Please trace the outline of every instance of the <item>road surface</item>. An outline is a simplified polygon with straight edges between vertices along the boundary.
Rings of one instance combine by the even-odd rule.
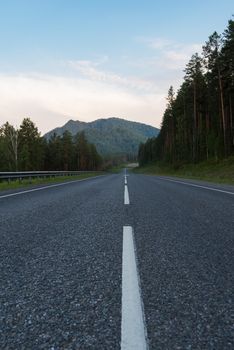
[[[0,193],[0,349],[47,349],[51,350],[70,349],[119,349],[123,350],[164,349],[234,349],[234,187],[209,184],[202,182],[132,174],[124,173],[104,176],[31,191],[20,190]]]

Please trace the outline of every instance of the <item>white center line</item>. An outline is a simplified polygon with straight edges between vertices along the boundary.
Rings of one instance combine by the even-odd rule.
[[[217,189],[210,187],[199,185],[194,184],[181,181],[169,179],[167,178],[161,178],[160,176],[160,179],[167,181],[173,182],[189,186],[201,188],[213,191],[225,193],[229,194],[234,195],[234,192],[227,191],[223,190]]]
[[[127,177],[125,175],[125,185],[127,185]]]
[[[129,205],[130,204],[129,195],[128,189],[127,185],[123,186],[125,187],[124,192],[124,203],[125,205]]]
[[[97,175],[99,176],[95,176],[84,179],[70,181],[68,182],[60,183],[46,186],[33,189],[27,190],[22,191],[14,193],[3,195],[0,196],[0,199],[10,197],[19,195],[32,192],[49,189],[50,188],[62,186],[71,184],[72,183],[84,181],[97,178],[97,177],[106,176],[104,175]]]
[[[122,269],[122,311],[121,334],[121,350],[144,350],[148,349],[147,342],[146,330],[144,322],[144,318],[143,309],[140,292],[136,261],[133,238],[133,230],[131,226],[123,226],[123,246]]]

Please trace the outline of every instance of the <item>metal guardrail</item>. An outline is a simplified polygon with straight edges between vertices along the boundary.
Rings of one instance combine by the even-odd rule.
[[[71,176],[83,174],[88,173],[92,173],[92,171],[23,171],[21,172],[0,172],[0,181],[6,181],[10,182],[12,180],[17,180],[21,181],[21,180],[26,178],[30,179],[35,178],[41,178],[61,176]]]

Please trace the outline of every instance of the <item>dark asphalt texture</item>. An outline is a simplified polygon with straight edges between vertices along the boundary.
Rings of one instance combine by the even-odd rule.
[[[234,349],[234,196],[227,194],[184,185],[171,182],[152,176],[137,175],[129,177],[130,208],[132,221],[129,223],[134,227],[145,312],[150,349]],[[234,186],[215,186],[198,182],[194,183],[234,192]]]
[[[50,350],[71,349],[120,349],[121,323],[122,234],[124,225],[132,225],[135,236],[136,249],[149,344],[149,349],[234,349],[234,196],[171,182],[159,177],[129,174],[128,183],[130,206],[124,206],[124,178],[122,173],[89,180],[6,198],[0,198],[0,349],[29,350],[46,349]],[[234,192],[234,186],[203,184],[208,186]],[[190,181],[197,184],[203,183]]]
[[[118,349],[120,340],[121,308],[121,278],[122,240],[122,210],[123,186],[120,177],[113,175],[30,193],[4,199],[0,199],[0,216],[1,228],[0,251],[0,297],[1,301],[0,312],[0,349],[57,349]]]

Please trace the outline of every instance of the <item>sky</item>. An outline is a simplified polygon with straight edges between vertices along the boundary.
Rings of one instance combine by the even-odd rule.
[[[168,89],[172,84],[176,91],[182,82],[184,74],[183,70],[193,54],[201,51],[202,46],[215,29],[219,34],[224,31],[234,12],[234,0],[196,0],[192,1],[184,0],[6,0],[0,0],[0,125],[8,121],[18,128],[24,117],[30,117],[35,123],[42,134],[55,127],[63,125],[70,119],[90,122],[99,118],[118,117],[160,127],[165,106]]]

